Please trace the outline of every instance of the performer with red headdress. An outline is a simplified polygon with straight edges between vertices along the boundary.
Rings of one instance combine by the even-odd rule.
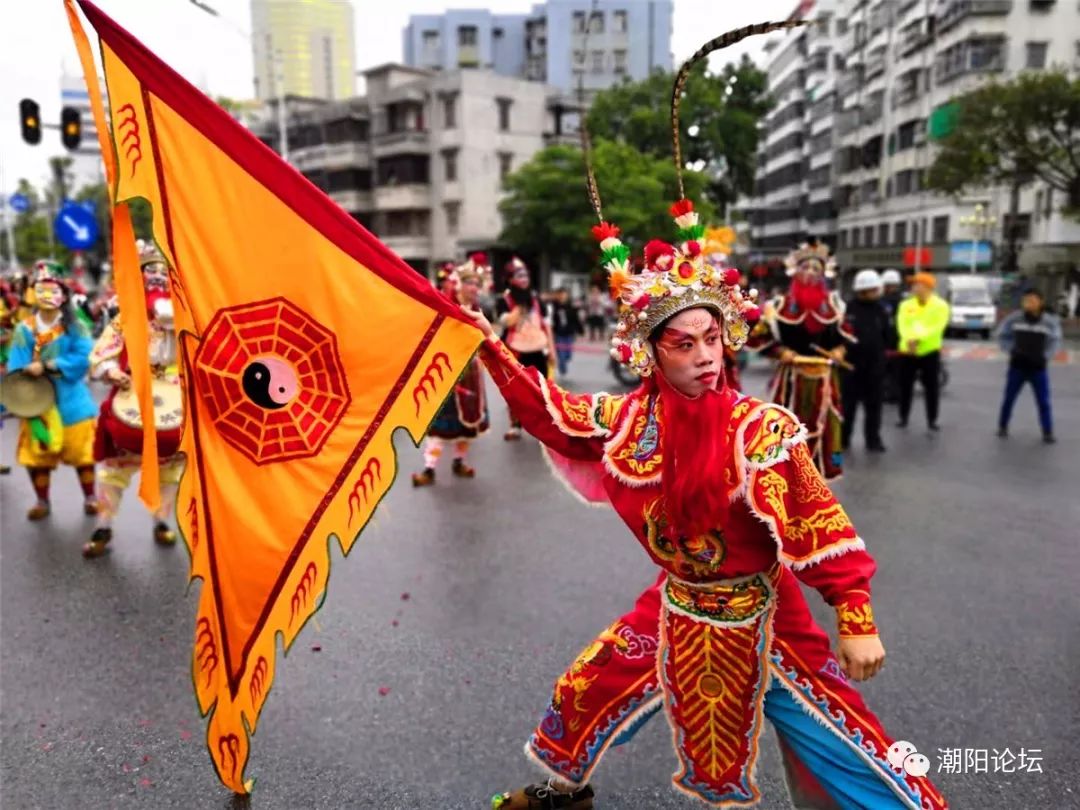
[[[838,478],[842,472],[842,405],[840,367],[844,365],[846,346],[856,340],[844,321],[845,306],[838,294],[828,288],[827,281],[835,275],[835,263],[826,244],[812,241],[791,252],[785,262],[792,281],[787,293],[772,301],[765,307],[765,317],[754,333],[749,346],[755,350],[777,359],[779,364],[773,380],[770,398],[793,411],[808,429],[808,447],[811,457],[826,480]]]
[[[94,444],[95,459],[99,463],[97,488],[100,505],[98,524],[90,539],[83,547],[83,557],[100,557],[108,551],[112,528],[124,492],[140,467],[143,447],[143,428],[138,406],[133,394],[121,313],[106,326],[91,353],[91,375],[113,385],[100,410]],[[179,449],[182,419],[182,402],[177,361],[177,346],[165,258],[153,248],[144,248],[141,261],[150,334],[149,356],[154,379],[155,418],[159,461],[160,507],[154,514],[153,539],[160,545],[174,545],[177,537],[168,522],[174,510],[176,494],[185,463]]]
[[[465,369],[430,427],[423,448],[424,470],[411,476],[414,488],[434,485],[437,465],[447,442],[453,442],[454,454],[451,473],[460,478],[473,478],[477,472],[467,462],[468,453],[473,440],[488,431],[489,417],[481,363],[475,358]],[[440,289],[452,300],[469,309],[479,308],[481,294],[491,273],[486,254],[477,252],[471,255],[465,263],[458,267],[444,265],[439,272]]]
[[[586,810],[594,805],[589,779],[608,747],[625,743],[653,713],[666,712],[679,765],[675,787],[715,806],[755,806],[761,795],[754,778],[764,718],[777,729],[790,788],[797,807],[932,810],[947,806],[922,767],[891,739],[849,681],[871,678],[885,661],[870,602],[870,580],[876,567],[849,519],[820,476],[807,449],[807,430],[789,410],[732,391],[724,376],[724,351],[744,344],[758,309],[740,289],[737,269],[717,270],[703,259],[702,230],[690,201],[682,199],[671,208],[679,232],[676,246],[654,240],[646,245],[644,269],[635,273],[617,227],[603,221],[593,229],[621,309],[612,354],[644,378],[640,389],[623,396],[570,394],[516,360],[480,313],[472,315],[487,336],[480,355],[524,428],[542,441],[554,468],[583,499],[611,505],[661,570],[657,583],[640,597],[633,609],[602,632],[557,681],[546,713],[525,747],[527,755],[547,772],[547,781],[493,797],[495,810]],[[828,635],[813,622],[799,584],[814,587],[836,610],[840,641],[834,655]],[[743,29],[710,42],[679,72],[673,97],[673,118],[689,67],[711,51],[747,36],[793,25],[777,23]],[[590,169],[590,187],[598,217],[601,209]]]

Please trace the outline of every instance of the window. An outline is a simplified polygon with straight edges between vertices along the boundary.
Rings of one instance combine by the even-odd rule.
[[[599,34],[604,32],[604,14],[600,11],[595,11],[590,14],[589,23],[589,32],[595,34]]]
[[[889,244],[889,227],[888,223],[881,223],[878,227],[878,231],[877,244],[880,246],[885,246]]]
[[[585,50],[575,50],[573,59],[575,67],[583,67],[585,63],[586,55]]]
[[[907,223],[905,222],[896,222],[894,226],[894,244],[902,246],[906,244],[907,238],[906,239]]]
[[[431,52],[436,50],[438,46],[439,36],[439,32],[436,30],[425,30],[422,34],[422,45],[425,52]]]
[[[617,33],[623,33],[627,32],[627,12],[624,10],[620,10],[613,12],[613,30]]]
[[[626,73],[627,67],[627,50],[618,49],[613,52],[614,56],[614,72],[620,75]]]
[[[591,55],[591,72],[595,74],[602,73],[604,68],[604,51],[593,51]]]
[[[499,167],[499,172],[500,180],[505,180],[512,170],[513,164],[513,157],[512,153],[498,153]]]
[[[1048,48],[1048,42],[1028,42],[1026,45],[1026,58],[1025,67],[1031,69],[1041,69],[1045,68]]]
[[[510,129],[510,108],[512,103],[512,99],[500,98],[495,100],[498,106],[498,128],[500,132],[508,132]]]
[[[934,217],[932,221],[932,242],[939,243],[947,242],[949,238],[949,216],[942,216]]]
[[[854,248],[858,248],[860,245],[860,231],[857,227],[852,229],[851,234],[851,246]]]
[[[847,247],[848,235],[848,230],[840,230],[838,233],[838,248],[843,249]]]
[[[500,27],[495,27],[492,32],[493,39],[502,39],[504,35],[504,29]]]
[[[1034,209],[1034,215],[1036,220],[1038,220],[1041,214],[1043,205],[1043,193],[1042,189],[1036,190]]]
[[[445,182],[454,182],[458,179],[457,164],[458,153],[456,149],[453,150],[444,150],[443,157],[445,173]]]
[[[849,26],[847,18],[841,18],[836,20],[836,36],[839,37],[843,36],[847,33]]]
[[[463,48],[474,47],[477,45],[478,37],[478,32],[476,26],[460,26],[458,29],[458,45]]]
[[[575,33],[585,33],[585,12],[574,12],[573,17],[573,29]]]
[[[1047,218],[1051,218],[1053,211],[1053,195],[1054,191],[1053,188],[1046,188],[1044,216]]]
[[[865,226],[863,230],[863,240],[865,248],[873,246],[873,237],[874,231],[873,226]]]
[[[456,95],[449,95],[443,97],[443,112],[444,128],[448,129],[452,129],[456,127],[456,105],[457,99]]]
[[[448,235],[456,235],[459,229],[460,209],[460,202],[449,202],[444,204],[444,208],[446,220],[446,226]]]

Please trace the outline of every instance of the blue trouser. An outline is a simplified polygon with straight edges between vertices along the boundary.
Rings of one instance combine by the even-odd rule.
[[[568,369],[568,365],[572,356],[573,344],[573,337],[556,337],[556,344],[557,366],[560,376],[566,375]]]
[[[1016,399],[1025,383],[1030,383],[1034,391],[1039,413],[1039,418],[1043,433],[1048,435],[1053,433],[1048,371],[1023,369],[1010,366],[1007,376],[1006,385],[999,418],[999,427],[1007,429]]]
[[[797,757],[840,810],[895,810],[909,807],[887,783],[888,777],[872,767],[846,742],[815,720],[795,699],[787,688],[777,683],[774,678],[765,696],[764,715],[772,723],[784,749]],[[626,744],[653,714],[662,709],[658,701],[654,711],[642,717],[631,728],[625,729],[614,742],[616,746]],[[799,805],[824,807],[829,805],[824,804]]]

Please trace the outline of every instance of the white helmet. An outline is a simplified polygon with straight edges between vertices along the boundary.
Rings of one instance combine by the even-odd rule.
[[[861,292],[883,288],[883,279],[876,269],[863,269],[858,272],[854,278],[853,289],[856,292]]]
[[[882,272],[881,277],[882,283],[887,286],[902,286],[902,278],[900,272],[893,268],[888,268]]]

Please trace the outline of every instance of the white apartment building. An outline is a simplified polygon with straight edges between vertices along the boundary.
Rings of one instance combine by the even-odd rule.
[[[753,261],[781,256],[811,235],[835,245],[836,224],[832,170],[836,89],[839,61],[835,53],[837,40],[844,32],[844,21],[836,16],[836,0],[818,3],[813,13],[814,23],[804,28],[794,29],[768,43],[766,72],[775,107],[762,121],[755,196],[742,207],[749,222]]]
[[[561,132],[560,116],[576,110],[553,87],[480,69],[437,72],[390,64],[363,71],[368,95],[338,102],[291,98],[287,106],[290,162],[419,272],[428,276],[443,261],[460,261],[473,250],[497,250],[502,223],[498,209],[503,179],[548,143],[566,139]],[[278,149],[276,123],[269,119],[255,130],[269,146]]]
[[[1075,2],[1050,0],[843,0],[839,9],[848,26],[840,46],[845,68],[838,86],[834,172],[837,212],[837,260],[846,268],[890,266],[942,270],[967,268],[968,245],[973,238],[993,244],[993,253],[981,269],[1008,269],[1011,197],[1009,188],[990,188],[956,199],[924,190],[925,175],[935,156],[934,140],[948,130],[948,101],[991,78],[1009,79],[1022,71],[1061,67],[1075,71],[1080,65],[1080,18]],[[1037,182],[1021,190],[1015,203],[1019,269],[1030,274],[1063,276],[1080,262],[1080,224],[1064,220],[1060,213],[1062,195]],[[980,229],[963,226],[960,219],[973,213],[976,204],[982,204],[995,222]]]

